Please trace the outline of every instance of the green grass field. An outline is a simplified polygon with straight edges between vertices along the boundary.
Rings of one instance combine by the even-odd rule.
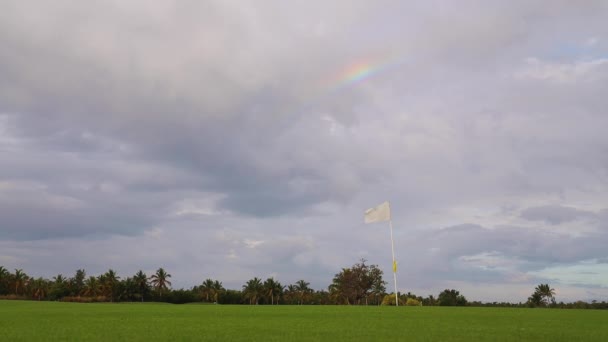
[[[0,341],[46,341],[50,340],[99,341],[189,341],[211,340],[226,341],[360,341],[364,340],[409,341],[543,340],[548,341],[608,341],[608,311],[581,310],[447,307],[401,307],[323,306],[251,306],[140,304],[89,304],[46,302],[0,301]]]

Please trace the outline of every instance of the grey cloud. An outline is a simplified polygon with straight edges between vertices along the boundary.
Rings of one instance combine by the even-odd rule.
[[[432,287],[452,279],[475,282],[508,281],[549,265],[605,258],[601,243],[605,242],[606,215],[573,203],[605,203],[607,158],[605,57],[608,38],[604,0],[585,3],[528,1],[491,4],[482,1],[423,3],[394,1],[294,2],[163,2],[125,1],[120,3],[4,1],[0,7],[0,178],[0,239],[37,240],[42,247],[46,238],[58,254],[64,241],[97,237],[95,248],[104,248],[121,239],[145,239],[147,248],[167,250],[157,258],[119,243],[116,252],[126,259],[132,255],[147,268],[166,261],[176,277],[204,271],[239,282],[244,276],[276,272],[295,278],[298,270],[318,283],[363,255],[378,263],[386,248],[383,232],[351,234],[363,209],[390,198],[397,218],[408,227],[453,227],[435,231],[414,230],[412,240],[403,237],[405,260],[413,260],[409,273],[399,275],[414,284]],[[206,239],[213,231],[234,228],[236,242],[249,238],[270,241],[269,236],[282,236],[266,249],[243,249],[250,262],[234,261],[229,272],[217,271],[225,254]],[[147,235],[156,228],[185,235],[183,239],[156,240]],[[371,72],[364,80],[345,84],[356,65]],[[571,236],[549,230],[558,223],[573,224]],[[195,237],[208,252],[196,257]],[[193,259],[211,264],[183,266],[183,260]],[[532,228],[512,227],[523,217]],[[559,206],[530,207],[531,203],[555,203]],[[288,254],[279,244],[286,242],[295,253]],[[475,216],[461,209],[477,208]],[[577,223],[586,228],[576,236]],[[596,44],[584,45],[593,36]],[[226,249],[233,244],[216,242]],[[495,220],[496,225],[476,220]]]
[[[535,207],[525,209],[521,214],[522,217],[528,220],[537,221],[544,221],[553,225],[569,222],[579,219],[592,219],[596,218],[596,214],[592,212],[581,210],[575,208],[555,205],[549,205],[545,206]]]

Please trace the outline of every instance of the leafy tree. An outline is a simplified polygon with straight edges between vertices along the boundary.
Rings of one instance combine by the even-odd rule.
[[[422,304],[426,306],[434,306],[438,304],[438,302],[436,298],[435,299],[433,295],[429,295],[428,297],[423,299]]]
[[[450,290],[446,289],[439,294],[438,299],[440,306],[464,306],[468,303],[465,297],[459,293],[459,291],[452,289]]]
[[[172,276],[166,272],[163,268],[159,268],[153,276],[152,274],[150,282],[154,288],[155,288],[159,295],[159,297],[162,297],[162,293],[168,290],[171,285],[171,283],[168,279]]]
[[[333,297],[346,304],[360,304],[364,298],[367,305],[367,298],[373,294],[377,302],[379,296],[385,292],[385,286],[386,282],[382,279],[383,271],[375,265],[366,265],[364,258],[361,262],[354,265],[350,268],[343,268],[341,272],[335,275],[329,290]]]

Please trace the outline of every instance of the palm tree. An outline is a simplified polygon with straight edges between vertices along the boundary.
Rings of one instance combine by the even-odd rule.
[[[208,302],[210,301],[210,298],[213,298],[214,292],[214,281],[209,278],[204,281],[200,287],[200,293],[204,300]]]
[[[171,277],[171,275],[166,272],[163,268],[159,268],[156,272],[155,274],[150,277],[150,282],[154,288],[158,291],[159,295],[159,297],[162,297],[162,292],[166,290],[168,290],[168,286],[171,286],[171,282],[167,279]]]
[[[76,272],[74,277],[70,280],[71,286],[72,295],[78,296],[79,297],[83,289],[84,285],[84,281],[86,278],[86,273],[84,269],[78,269]]]
[[[50,293],[50,297],[53,299],[57,300],[69,295],[69,289],[68,287],[69,285],[66,278],[61,274],[56,275],[58,276],[53,277],[53,279]]]
[[[10,273],[5,267],[1,266],[0,267],[0,295],[8,294],[8,284],[10,277]]]
[[[307,297],[313,290],[309,288],[310,283],[307,282],[303,280],[300,280],[296,282],[295,286],[298,294],[299,300],[299,304],[302,305],[304,301],[305,297]]]
[[[274,305],[274,300],[275,294],[277,297],[277,305],[278,303],[278,297],[281,293],[283,289],[283,286],[272,278],[268,278],[263,284],[264,288],[264,292],[266,296],[270,297],[271,301],[271,305]]]
[[[40,301],[43,298],[48,294],[49,286],[49,282],[41,277],[38,278],[32,281],[31,285],[32,295]]]
[[[298,294],[298,290],[296,285],[292,284],[288,285],[284,294],[284,299],[287,303],[292,304],[297,301]]]
[[[141,296],[141,301],[144,302],[144,297],[146,292],[147,293],[149,289],[148,280],[147,275],[141,270],[140,270],[134,275],[133,280],[135,282],[139,292],[140,298]]]
[[[217,280],[215,280],[213,284],[213,294],[214,302],[217,303],[218,303],[219,297],[219,295],[225,291],[224,287],[223,287],[222,283]]]
[[[243,287],[243,294],[246,296],[244,297],[249,299],[249,303],[257,305],[259,298],[263,293],[263,285],[261,279],[255,277],[248,281]]]
[[[114,297],[117,290],[117,286],[119,282],[120,277],[118,276],[114,270],[110,269],[103,275],[103,280],[102,285],[105,289],[106,295],[109,295],[111,303],[112,302],[113,302]]]
[[[83,294],[82,292],[82,294],[86,296],[95,297],[100,293],[100,283],[97,277],[91,276],[84,282]]]
[[[542,303],[546,305],[550,302],[554,302],[555,301],[554,297],[555,293],[555,290],[548,285],[550,284],[539,284],[535,289],[535,293],[537,293],[542,299]]]
[[[27,274],[24,273],[22,269],[15,269],[15,273],[13,276],[14,285],[15,291],[15,295],[19,295],[20,292],[24,289],[27,282],[28,278]]]

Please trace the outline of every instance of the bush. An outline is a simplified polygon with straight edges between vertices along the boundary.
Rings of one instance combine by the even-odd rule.
[[[395,306],[395,295],[394,293],[392,294],[385,295],[385,296],[382,301],[381,305],[386,306]],[[402,299],[400,297],[399,299],[399,305],[403,305],[404,304]]]
[[[405,304],[407,306],[421,306],[421,302],[416,299],[412,298],[408,298]]]

